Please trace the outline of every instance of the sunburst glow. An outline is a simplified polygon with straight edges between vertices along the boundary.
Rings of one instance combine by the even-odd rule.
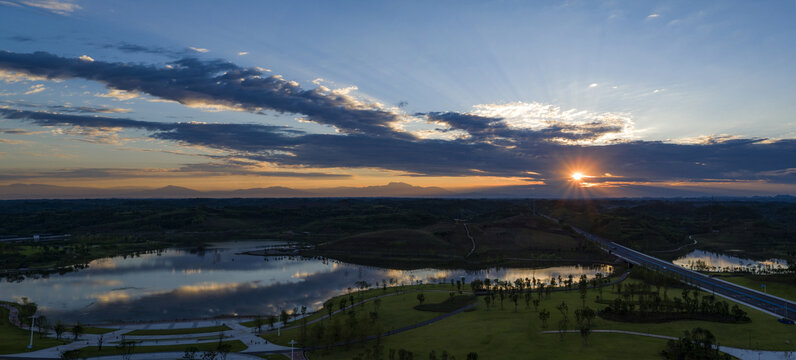
[[[573,180],[578,181],[582,180],[584,177],[584,175],[583,174],[579,172],[576,172],[572,174],[571,177]]]

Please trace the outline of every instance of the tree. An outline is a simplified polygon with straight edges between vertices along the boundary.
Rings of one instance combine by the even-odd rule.
[[[421,306],[425,299],[425,298],[424,294],[420,293],[422,294],[418,294],[417,297],[416,297],[420,304]]]
[[[586,325],[580,325],[579,330],[579,332],[583,340],[585,345],[588,345],[588,337],[591,333],[591,327]]]
[[[71,331],[73,335],[74,341],[77,341],[79,338],[84,332],[84,327],[78,322],[77,324],[72,327]]]
[[[42,315],[38,317],[38,321],[36,323],[38,329],[39,337],[43,338],[46,334],[50,327],[49,321],[46,317]]]
[[[261,331],[262,326],[264,322],[262,317],[261,315],[257,315],[254,320],[255,327],[257,328],[257,332],[260,333]]]
[[[182,359],[187,360],[195,360],[196,358],[196,354],[198,350],[198,348],[194,346],[193,346],[186,348],[183,356]]]
[[[684,336],[676,340],[669,340],[666,347],[661,353],[665,359],[703,360],[724,359],[732,359],[729,355],[720,353],[717,347],[713,347],[716,342],[716,338],[710,331],[700,328],[696,328],[691,331],[685,331]]]
[[[468,352],[466,359],[469,360],[478,360],[478,354],[475,352],[470,352],[469,354]]]
[[[59,340],[64,332],[66,331],[66,327],[59,319],[53,328],[56,334],[56,339]]]
[[[540,300],[538,299],[533,299],[532,302],[534,307],[534,311],[538,311],[538,306],[540,302]]]
[[[225,360],[228,354],[232,349],[232,345],[228,342],[222,342],[218,344],[217,349],[218,354],[220,355],[222,360]]]
[[[65,360],[75,360],[79,359],[80,355],[80,349],[74,349],[76,350],[65,351],[60,353],[60,359]]]
[[[122,339],[116,347],[121,350],[121,353],[123,360],[130,360],[137,344],[136,340],[127,340],[123,334]]]
[[[289,315],[283,308],[280,313],[279,318],[282,323],[282,327],[284,327],[289,319]]]
[[[202,360],[215,360],[217,356],[217,354],[215,351],[210,350],[203,352],[201,359]]]
[[[333,308],[334,304],[332,300],[329,300],[323,304],[323,307],[327,310],[328,314],[328,317],[330,320],[333,312]]]
[[[592,309],[588,307],[583,307],[585,308],[575,310],[576,320],[579,326],[580,334],[583,338],[584,344],[588,345],[588,337],[591,333],[592,325],[592,321],[596,316],[596,312]]]
[[[547,320],[550,318],[551,314],[548,310],[543,308],[540,312],[539,310],[538,316],[540,320],[542,323],[542,327],[546,329],[547,327]]]
[[[485,302],[487,309],[488,310],[489,310],[491,301],[491,297],[489,295],[485,295],[487,296],[484,296],[483,301]]]
[[[562,318],[559,322],[559,333],[562,340],[563,340],[566,331],[568,327],[568,307],[566,303],[562,301],[562,303],[561,304],[557,306],[557,308],[560,312],[562,314]]]
[[[587,288],[588,284],[586,280],[586,275],[582,275],[578,283],[578,287],[580,295],[580,297],[582,301],[582,307],[585,307],[585,301],[587,293]]]
[[[517,312],[517,308],[518,304],[519,296],[517,293],[512,293],[510,297],[512,302],[514,303],[514,312]]]
[[[274,327],[275,322],[277,321],[277,317],[273,315],[269,315],[267,318],[267,322],[268,322],[270,328],[273,329]]]

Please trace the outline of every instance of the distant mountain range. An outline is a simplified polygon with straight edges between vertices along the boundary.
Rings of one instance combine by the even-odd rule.
[[[22,184],[0,185],[0,199],[6,200],[17,199],[83,199],[106,198],[252,198],[265,197],[269,198],[290,197],[445,197],[454,194],[446,189],[435,187],[421,187],[399,182],[393,182],[382,186],[352,187],[341,187],[310,189],[294,189],[280,186],[222,191],[201,191],[172,185],[159,188],[106,188],[72,187],[36,184]]]
[[[392,182],[386,185],[359,187],[339,187],[308,189],[296,189],[278,186],[246,189],[203,191],[173,185],[157,188],[131,187],[100,188],[84,187],[72,187],[38,184],[20,184],[0,185],[0,200],[45,199],[81,199],[126,198],[136,199],[159,198],[171,199],[178,198],[279,198],[302,197],[391,197],[480,198],[676,198],[689,199],[707,197],[715,197],[727,200],[784,201],[790,202],[796,201],[796,197],[789,195],[756,196],[752,193],[747,196],[729,196],[723,193],[689,189],[678,189],[644,186],[625,186],[621,190],[589,188],[583,191],[575,191],[542,186],[503,186],[454,191],[438,187],[429,187],[415,186],[400,182]]]

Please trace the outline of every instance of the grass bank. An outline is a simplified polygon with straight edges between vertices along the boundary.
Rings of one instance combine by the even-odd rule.
[[[206,333],[219,332],[224,331],[231,330],[231,328],[225,325],[218,325],[220,326],[206,327],[189,328],[171,329],[143,329],[135,330],[125,334],[132,336],[170,335],[189,334]]]

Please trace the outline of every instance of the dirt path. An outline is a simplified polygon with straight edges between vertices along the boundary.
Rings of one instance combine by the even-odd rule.
[[[472,242],[472,248],[469,253],[465,256],[465,258],[469,257],[475,250],[476,248],[476,244],[473,237],[471,235],[468,228],[466,223],[463,223],[466,233],[468,237]]]

